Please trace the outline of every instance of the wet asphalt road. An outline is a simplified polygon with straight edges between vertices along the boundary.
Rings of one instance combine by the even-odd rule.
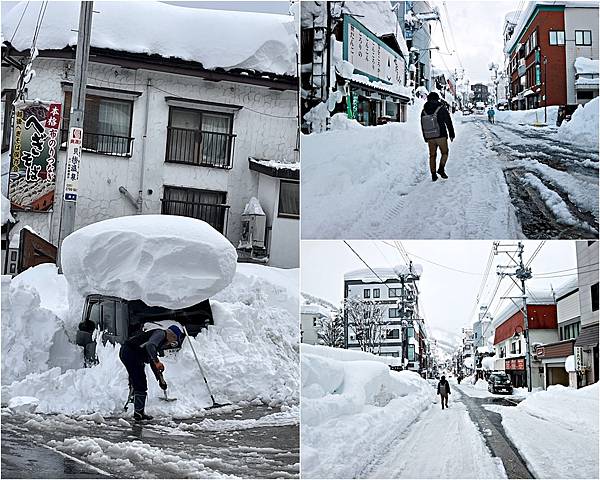
[[[567,188],[559,182],[541,174],[534,168],[534,164],[539,163],[559,175],[567,173],[582,184],[588,185],[589,189],[597,189],[598,173],[598,152],[558,141],[553,136],[557,130],[554,126],[536,130],[529,126],[504,123],[489,124],[485,119],[467,117],[467,121],[477,122],[488,147],[506,161],[504,173],[510,197],[525,236],[534,239],[570,239],[597,238],[597,232],[591,231],[587,226],[595,230],[599,228],[598,218],[591,212],[581,208],[574,203]],[[523,181],[523,176],[528,173],[536,177],[544,186],[559,196],[573,217],[580,223],[576,225],[566,225],[558,221],[554,214],[548,207],[538,191]]]
[[[106,418],[103,425],[88,421],[83,422],[70,417],[24,414],[2,415],[2,478],[201,478],[230,476],[248,478],[299,478],[299,425],[282,425],[247,428],[243,426],[243,420],[256,419],[277,412],[266,407],[245,407],[240,410],[220,412],[216,410],[201,417],[181,421],[159,420],[141,425],[122,426],[116,418]],[[225,428],[198,427],[203,420],[234,421]]]
[[[512,407],[517,405],[523,399],[517,399],[511,396],[502,396],[496,395],[492,397],[483,398],[471,397],[461,391],[460,386],[454,385],[461,393],[460,401],[464,403],[467,407],[470,418],[478,427],[483,436],[492,455],[501,459],[508,477],[516,479],[526,479],[535,478],[528,469],[524,460],[521,456],[517,449],[505,433],[501,420],[502,418],[501,414],[487,410],[484,406],[492,404]]]

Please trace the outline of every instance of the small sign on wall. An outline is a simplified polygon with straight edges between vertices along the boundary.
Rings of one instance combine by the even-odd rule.
[[[78,183],[80,168],[80,164],[82,149],[83,129],[78,127],[71,127],[69,130],[69,137],[67,151],[67,157],[64,192],[64,200],[76,202],[77,198]]]

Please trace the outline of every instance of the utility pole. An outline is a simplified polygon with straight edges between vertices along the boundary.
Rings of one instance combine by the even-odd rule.
[[[63,239],[74,231],[77,196],[77,183],[79,178],[80,160],[83,144],[83,132],[86,90],[93,10],[93,1],[82,1],[80,11],[78,37],[75,62],[75,73],[73,86],[66,160],[63,194],[61,204],[61,213],[58,244],[59,252],[57,258],[60,267],[60,252]]]
[[[532,390],[532,377],[531,350],[528,320],[527,299],[526,287],[525,282],[532,277],[531,269],[523,263],[523,254],[524,246],[522,242],[518,242],[517,245],[511,244],[507,244],[503,245],[498,242],[494,243],[494,254],[503,253],[507,254],[512,261],[512,265],[502,266],[498,266],[498,269],[516,268],[513,272],[506,272],[504,271],[498,272],[499,275],[508,276],[521,291],[521,297],[516,297],[521,299],[521,306],[515,302],[515,297],[503,297],[511,300],[522,312],[524,319],[524,333],[526,344],[526,363],[527,387],[530,393]],[[520,281],[518,284],[515,278]]]

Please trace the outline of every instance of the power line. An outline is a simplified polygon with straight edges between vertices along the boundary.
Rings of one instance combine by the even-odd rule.
[[[443,7],[445,11],[446,15],[446,18],[450,32],[454,47],[454,52],[456,53],[457,59],[461,68],[461,69],[465,70],[464,69],[458,50],[453,31],[452,25],[451,25],[449,13],[447,9],[446,3],[444,0],[443,5]],[[443,25],[442,28],[443,30]]]
[[[28,8],[30,2],[28,0],[27,2],[15,29],[9,43],[13,44],[12,43],[20,26],[26,12]]]
[[[553,274],[560,273],[569,272],[573,270],[577,270],[578,271],[584,268],[595,266],[599,264],[599,262],[596,262],[591,264],[574,267],[567,269],[541,273],[536,275],[536,277]],[[578,272],[573,272],[573,274],[577,273]]]
[[[389,291],[389,286],[386,285],[384,280],[381,279],[381,278],[368,264],[350,245],[346,240],[342,240],[352,251],[367,267],[380,281],[383,284],[385,284]]]
[[[428,263],[430,263],[440,267],[443,268],[460,273],[471,275],[480,276],[484,275],[482,273],[465,271],[451,267],[432,261],[419,256],[413,253],[410,253],[410,255]]]

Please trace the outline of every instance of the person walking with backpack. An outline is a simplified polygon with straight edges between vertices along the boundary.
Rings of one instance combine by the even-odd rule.
[[[150,420],[154,417],[145,414],[145,406],[147,394],[147,380],[145,370],[145,364],[149,364],[155,375],[162,374],[164,366],[157,356],[167,349],[180,347],[185,336],[179,323],[167,321],[160,321],[156,322],[148,322],[143,325],[142,331],[134,335],[124,342],[119,353],[119,357],[126,368],[129,378],[130,396],[133,395],[134,415],[134,421]]]
[[[495,123],[495,111],[493,107],[494,106],[490,106],[487,113],[488,115],[488,121],[493,124]]]
[[[421,124],[423,137],[429,148],[429,162],[432,181],[437,181],[439,174],[443,179],[447,179],[448,177],[445,171],[445,167],[448,157],[448,136],[452,142],[455,137],[455,133],[450,115],[446,107],[440,101],[439,95],[435,92],[428,93],[426,102],[421,113]],[[436,157],[438,148],[440,148],[441,156],[439,167],[436,171]]]
[[[448,408],[448,397],[450,393],[450,388],[449,383],[443,375],[438,383],[437,390],[437,394],[441,396],[442,410],[443,410],[445,404],[445,408]]]

